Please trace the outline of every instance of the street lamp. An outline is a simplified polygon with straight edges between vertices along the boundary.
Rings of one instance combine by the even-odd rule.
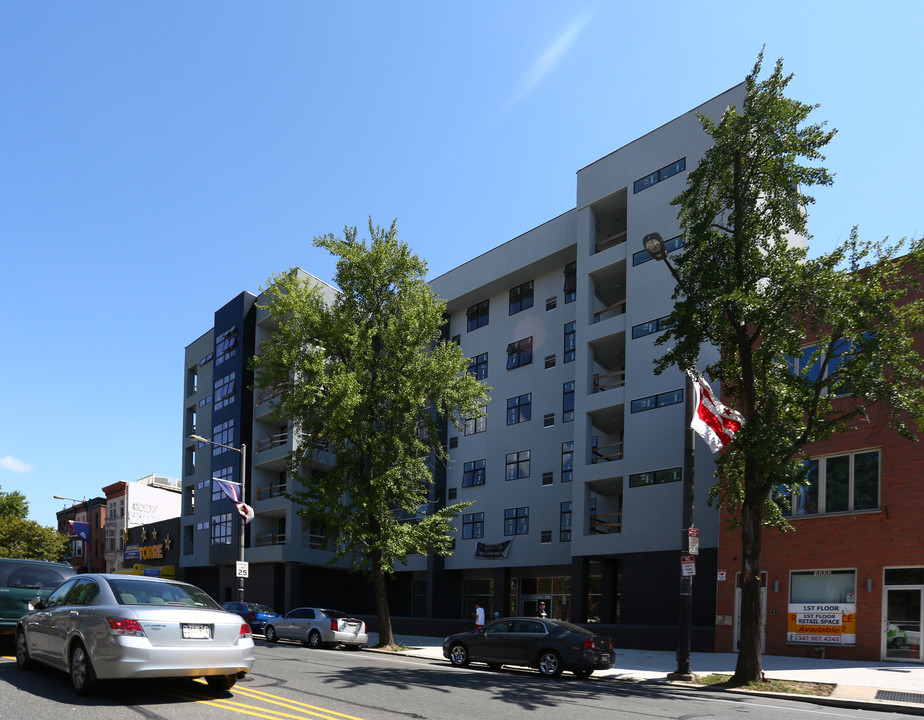
[[[698,538],[695,545],[691,545],[691,537],[694,526],[694,474],[695,470],[694,433],[691,420],[693,415],[693,389],[691,375],[686,372],[683,483],[682,527],[681,556],[687,557],[698,554]],[[680,584],[680,600],[679,633],[677,653],[677,668],[675,672],[668,675],[668,679],[691,680],[695,678],[690,665],[692,625],[692,603],[693,575],[682,573]],[[675,269],[668,260],[666,245],[661,235],[657,232],[646,235],[643,239],[644,248],[654,259],[665,263],[682,291],[683,285]]]
[[[240,453],[240,485],[241,489],[240,498],[241,503],[245,503],[246,473],[246,445],[242,442],[239,448],[216,442],[192,433],[188,438],[193,441],[220,447]],[[245,557],[245,541],[244,537],[245,531],[246,519],[241,513],[240,520],[238,567],[237,571],[239,583],[238,589],[240,602],[244,602],[244,587],[245,573],[240,569],[244,567]]]

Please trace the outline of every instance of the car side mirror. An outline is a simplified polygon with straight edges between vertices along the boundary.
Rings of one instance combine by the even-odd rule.
[[[46,605],[45,600],[40,596],[36,596],[30,603],[30,607],[34,610],[38,610],[45,609]]]

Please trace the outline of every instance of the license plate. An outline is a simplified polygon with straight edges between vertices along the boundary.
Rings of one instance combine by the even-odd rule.
[[[182,624],[182,635],[184,639],[210,639],[211,635],[211,629],[209,625],[203,624]]]
[[[604,662],[609,662],[610,660],[610,655],[608,654],[602,654],[601,656],[601,660]]]

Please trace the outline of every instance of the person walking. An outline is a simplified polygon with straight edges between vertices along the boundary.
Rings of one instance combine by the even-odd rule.
[[[548,616],[546,609],[546,605],[544,601],[540,601],[538,611],[538,617],[543,618],[547,618]]]
[[[479,603],[475,603],[475,609],[474,613],[475,621],[475,630],[479,629],[483,627],[485,623],[485,611]]]

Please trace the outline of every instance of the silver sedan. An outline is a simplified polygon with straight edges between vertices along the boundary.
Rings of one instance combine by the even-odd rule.
[[[329,609],[303,607],[292,610],[283,617],[268,621],[265,628],[265,636],[268,642],[275,642],[279,639],[297,640],[312,648],[317,648],[327,645],[333,646],[342,644],[351,649],[357,649],[368,642],[368,636],[364,622],[341,611]]]
[[[124,575],[84,574],[67,580],[19,620],[16,629],[16,659],[20,668],[27,669],[39,662],[68,672],[76,693],[83,695],[90,693],[98,680],[173,677],[204,677],[212,688],[228,689],[253,668],[254,646],[250,628],[238,615],[226,612],[205,592],[192,585],[159,578]]]

